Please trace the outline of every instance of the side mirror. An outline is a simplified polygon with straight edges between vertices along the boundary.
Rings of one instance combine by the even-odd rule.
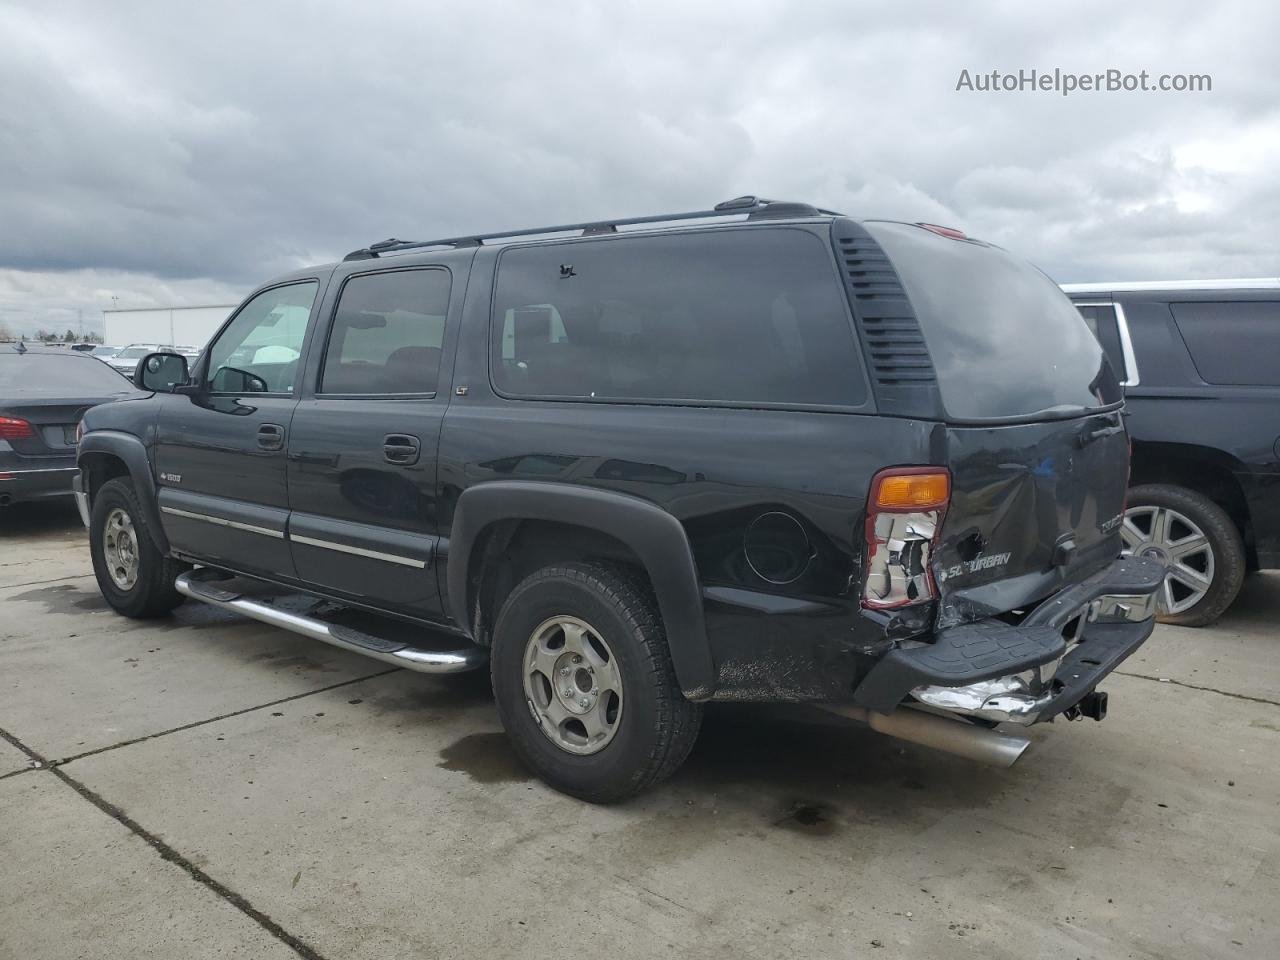
[[[157,352],[146,355],[139,361],[134,374],[134,384],[141,389],[160,392],[170,392],[177,385],[186,383],[188,376],[187,360],[184,356],[171,352]]]

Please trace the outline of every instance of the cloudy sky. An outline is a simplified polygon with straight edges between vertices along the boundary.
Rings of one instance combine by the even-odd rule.
[[[1049,3],[692,2],[288,2],[0,2],[0,321],[14,330],[99,328],[104,307],[236,302],[253,285],[296,265],[330,259],[383,237],[424,237],[701,207],[743,193],[810,201],[855,215],[939,222],[1015,249],[1061,280],[1279,275],[1280,158],[1280,6],[1273,2]],[[1073,73],[1209,74],[1211,92],[981,92],[956,89],[960,75],[1057,69]]]

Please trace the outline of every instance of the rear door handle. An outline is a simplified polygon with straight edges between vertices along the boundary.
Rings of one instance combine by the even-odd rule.
[[[1102,439],[1109,436],[1124,432],[1125,428],[1123,424],[1116,424],[1092,430],[1084,429],[1077,435],[1077,446],[1084,448],[1094,441]]]
[[[283,447],[285,432],[284,427],[277,424],[265,423],[260,425],[257,434],[257,443],[260,448],[266,450],[278,450]]]
[[[404,434],[388,434],[384,439],[383,451],[386,462],[401,465],[412,465],[417,463],[420,457],[421,445],[417,436]]]

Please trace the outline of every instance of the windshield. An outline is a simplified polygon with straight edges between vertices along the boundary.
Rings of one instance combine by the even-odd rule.
[[[53,393],[88,397],[132,392],[134,388],[121,374],[105,364],[83,355],[32,354],[0,356],[0,394],[7,394],[12,391]]]
[[[117,352],[117,348],[105,346],[94,347],[91,354],[96,357],[105,357],[114,356]]]
[[[977,242],[947,239],[917,225],[870,221],[863,224],[884,249],[898,272],[915,311],[937,375],[943,405],[949,419],[984,420],[1041,416],[1066,416],[1118,402],[1122,397],[1117,380],[1099,344],[1072,303],[1047,276],[1028,263],[999,248]]]
[[[150,353],[155,351],[156,348],[148,346],[130,346],[119,352],[116,356],[126,359],[138,359]]]

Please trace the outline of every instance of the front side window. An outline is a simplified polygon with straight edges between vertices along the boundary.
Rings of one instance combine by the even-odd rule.
[[[608,239],[512,248],[502,254],[497,276],[491,337],[491,372],[496,388],[507,395],[546,398],[649,400],[856,406],[866,399],[866,386],[853,333],[827,245],[805,230],[752,228],[748,229]]]
[[[222,393],[260,392],[291,393],[294,387],[309,317],[318,286],[314,280],[269,289],[250,300],[209,348],[208,386],[211,391]]]
[[[436,391],[451,282],[450,273],[439,268],[354,276],[345,283],[335,313],[320,384],[320,392],[331,394],[376,395],[431,395]]]

